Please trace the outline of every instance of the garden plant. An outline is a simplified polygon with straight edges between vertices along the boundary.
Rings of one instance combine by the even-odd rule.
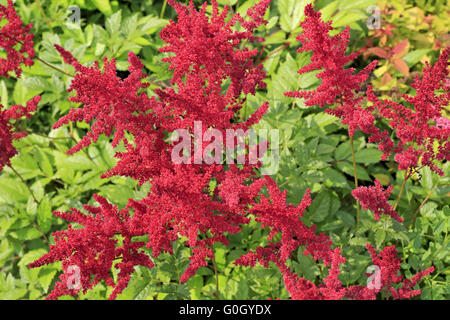
[[[449,7],[447,1],[300,0],[122,1],[96,0],[0,0],[0,299],[303,299],[308,300],[449,299],[448,231],[450,214],[450,148]]]

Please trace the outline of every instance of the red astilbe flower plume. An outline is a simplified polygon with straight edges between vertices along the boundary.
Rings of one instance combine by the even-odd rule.
[[[7,110],[3,110],[2,111],[3,107],[0,103],[0,172],[6,164],[6,166],[10,166],[10,159],[17,154],[17,151],[13,145],[13,140],[16,139],[16,140],[26,136],[28,134],[25,132],[13,132],[13,128],[11,125],[10,120],[17,120],[24,117],[27,118],[31,118],[32,117],[31,113],[35,111],[39,102],[41,98],[40,96],[36,96],[27,102],[25,106],[17,105],[13,106]]]
[[[324,279],[324,283],[317,286],[312,282],[286,270],[284,273],[284,281],[287,289],[291,296],[291,299],[296,300],[341,300],[347,292],[345,287],[342,287],[342,284],[338,277],[340,273],[340,264],[344,263],[346,259],[341,256],[340,248],[335,248],[331,253],[331,265],[328,276]]]
[[[151,127],[155,122],[152,115],[147,116],[144,114],[153,108],[158,108],[154,98],[150,98],[144,93],[138,95],[139,90],[148,87],[148,83],[143,83],[142,79],[146,76],[142,71],[143,65],[133,53],[129,53],[128,61],[130,62],[130,74],[124,81],[118,77],[114,58],[109,61],[105,57],[102,71],[96,61],[93,67],[86,67],[82,65],[68,52],[56,44],[55,47],[60,53],[66,62],[74,66],[77,72],[69,87],[68,92],[76,91],[76,95],[69,98],[73,102],[83,104],[83,108],[71,109],[69,113],[58,120],[53,127],[58,128],[72,121],[83,121],[87,123],[93,122],[91,129],[81,141],[66,153],[70,154],[76,152],[96,141],[101,134],[111,135],[115,129],[114,147],[123,139],[125,131],[143,130],[142,126]],[[139,112],[138,116],[134,115]]]
[[[131,224],[129,211],[125,209],[119,211],[117,207],[110,204],[102,197],[94,194],[94,199],[99,203],[100,207],[84,205],[85,210],[91,212],[89,216],[73,208],[71,213],[55,212],[55,215],[68,221],[82,225],[82,229],[74,229],[70,224],[67,230],[54,232],[55,242],[50,248],[50,252],[28,266],[32,268],[37,267],[57,261],[62,261],[64,274],[60,277],[61,281],[47,298],[54,299],[66,294],[77,294],[81,289],[85,292],[103,280],[110,286],[115,287],[109,299],[114,299],[127,285],[134,266],[141,265],[151,268],[153,264],[147,255],[138,249],[143,246],[144,242],[132,242],[132,236],[138,235]],[[70,266],[75,266],[79,273],[79,288],[70,288],[69,279]],[[115,264],[115,268],[121,270],[118,274],[118,280],[115,284],[110,272],[116,259],[122,259],[119,263]]]
[[[8,71],[14,71],[17,77],[21,77],[22,70],[20,66],[22,63],[27,66],[31,66],[34,64],[33,59],[35,56],[33,45],[34,34],[29,33],[32,27],[31,23],[24,26],[22,21],[14,9],[12,0],[7,0],[7,6],[0,5],[0,24],[4,25],[0,28],[0,45],[6,52],[6,59],[1,57],[0,58],[0,76],[8,77]],[[4,20],[8,20],[6,24],[4,24]]]
[[[228,244],[226,234],[241,232],[241,225],[249,223],[248,208],[254,205],[265,180],[257,178],[257,170],[261,164],[228,164],[227,168],[221,164],[195,163],[193,154],[189,158],[189,163],[176,164],[172,159],[173,142],[167,136],[180,128],[194,134],[194,121],[202,122],[201,136],[211,127],[225,135],[226,128],[246,128],[258,122],[268,108],[264,103],[247,121],[235,124],[235,114],[243,107],[242,94],[255,92],[256,88],[265,86],[262,80],[265,75],[261,66],[255,66],[253,60],[258,51],[240,47],[241,42],[259,41],[250,31],[262,22],[263,8],[267,7],[269,1],[265,0],[254,8],[250,17],[256,23],[247,25],[245,33],[230,30],[236,21],[245,21],[237,15],[229,22],[225,22],[227,8],[219,14],[217,3],[213,1],[213,17],[207,18],[205,5],[198,12],[192,3],[187,7],[171,2],[179,14],[178,22],[172,22],[161,32],[161,36],[169,45],[161,50],[176,54],[167,60],[174,71],[173,88],[155,90],[157,97],[149,98],[144,90],[148,85],[144,80],[143,65],[134,54],[129,53],[130,75],[124,80],[118,78],[113,60],[106,60],[102,69],[97,62],[93,67],[84,67],[68,52],[59,46],[55,46],[67,63],[71,63],[77,72],[68,90],[76,92],[70,101],[82,103],[82,107],[72,110],[54,125],[58,127],[72,121],[82,121],[92,124],[89,132],[69,153],[75,152],[96,141],[101,134],[114,135],[113,145],[124,142],[125,150],[115,155],[119,160],[116,166],[102,176],[107,177],[119,175],[133,178],[141,183],[150,182],[150,191],[141,201],[130,199],[126,209],[134,212],[127,224],[126,237],[148,235],[148,242],[139,244],[150,249],[154,258],[165,252],[172,253],[173,243],[181,237],[187,237],[186,245],[192,249],[190,263],[180,280],[186,281],[213,256],[213,245],[218,242]],[[101,253],[101,247],[91,247],[90,254]],[[68,232],[67,241],[79,235]],[[125,132],[132,136],[132,141],[124,140]],[[210,191],[210,181],[215,181],[217,187]],[[221,87],[231,81],[225,94]],[[41,260],[40,264],[61,259],[55,256],[54,260]],[[102,273],[110,266],[108,261],[102,267]],[[91,267],[85,269],[86,276],[93,272]],[[52,250],[56,251],[65,243],[60,243]],[[205,151],[206,145],[202,145],[199,152]],[[214,55],[208,54],[207,50],[213,50]],[[188,52],[193,46],[197,50]]]
[[[402,260],[397,256],[397,252],[394,245],[386,247],[378,253],[375,250],[369,243],[366,247],[371,256],[373,264],[377,267],[373,276],[370,280],[373,281],[372,286],[367,285],[363,286],[359,285],[343,287],[341,282],[338,278],[340,274],[340,264],[344,263],[345,259],[341,256],[339,247],[332,251],[331,266],[323,284],[317,286],[310,281],[302,278],[286,269],[283,273],[286,287],[290,294],[292,299],[307,300],[322,300],[326,299],[337,300],[343,299],[370,300],[375,300],[378,294],[382,292],[395,299],[408,299],[421,294],[421,290],[414,290],[413,287],[422,279],[434,271],[434,267],[430,267],[425,270],[421,271],[409,279],[399,274],[401,267]]]
[[[302,74],[316,70],[321,70],[316,76],[322,83],[314,90],[285,92],[286,96],[291,97],[304,98],[306,106],[314,106],[327,107],[325,112],[340,118],[343,124],[348,126],[349,135],[353,136],[358,129],[370,135],[369,142],[380,143],[379,149],[383,152],[382,159],[387,159],[393,147],[393,143],[386,130],[382,131],[375,126],[375,118],[370,107],[364,108],[360,104],[363,99],[358,93],[362,87],[362,83],[366,81],[377,64],[376,59],[357,74],[354,68],[346,68],[347,64],[353,61],[360,52],[345,55],[350,37],[350,30],[347,26],[343,31],[333,36],[328,33],[334,29],[331,25],[333,21],[325,22],[321,19],[321,13],[314,11],[312,4],[305,7],[305,20],[301,24],[303,31],[296,39],[303,45],[297,50],[300,52],[312,51],[311,62],[297,72]]]
[[[331,240],[323,234],[315,235],[315,226],[308,227],[299,219],[304,216],[304,212],[311,203],[310,192],[308,189],[298,207],[291,204],[286,204],[286,191],[281,192],[275,181],[269,177],[265,177],[265,184],[269,193],[269,197],[262,195],[259,202],[250,209],[250,213],[254,215],[256,220],[262,224],[262,227],[267,227],[272,230],[267,240],[273,240],[275,236],[279,233],[281,234],[281,240],[276,243],[272,243],[271,246],[276,247],[277,251],[276,259],[277,263],[284,264],[299,246],[306,246],[304,254],[311,254],[314,259],[321,259],[328,265],[331,260],[331,250],[330,252]],[[254,265],[256,260],[263,261],[263,265],[267,266],[268,258],[262,259],[258,258],[258,254],[251,253],[247,258],[243,257],[236,263],[248,265]],[[252,261],[247,259],[251,257]]]
[[[371,186],[367,187],[363,186],[357,188],[352,191],[352,194],[355,199],[359,200],[363,209],[369,209],[374,212],[375,220],[378,221],[383,213],[384,214],[388,215],[400,223],[404,221],[394,209],[389,205],[388,200],[393,188],[391,186],[384,190],[382,184],[377,180],[375,180],[375,186]]]
[[[403,276],[398,274],[401,268],[402,260],[397,255],[397,251],[394,245],[386,247],[378,253],[376,251],[371,244],[367,244],[366,247],[370,254],[374,265],[378,268],[373,276],[374,285],[370,288],[367,286],[353,286],[348,288],[347,291],[346,297],[353,299],[369,299],[374,300],[379,292],[383,292],[395,299],[408,299],[421,294],[421,290],[414,290],[412,289],[421,279],[435,271],[433,266],[421,271],[410,279],[407,279]]]
[[[265,267],[269,267],[269,263],[273,262],[279,269],[283,275],[285,285],[292,299],[305,299],[309,300],[328,299],[341,299],[346,292],[338,278],[339,274],[339,265],[346,261],[341,255],[339,248],[331,249],[332,242],[327,235],[315,233],[315,226],[307,227],[300,219],[307,207],[311,204],[310,191],[307,190],[302,200],[298,206],[286,204],[286,192],[281,192],[275,182],[271,178],[265,177],[269,197],[262,195],[260,201],[249,210],[263,226],[272,229],[269,238],[270,243],[264,247],[259,247],[235,261],[235,265],[254,266],[258,262]],[[301,246],[305,246],[304,255],[310,255],[316,260],[322,260],[325,265],[331,265],[329,275],[324,279],[324,283],[317,286],[312,282],[300,277],[291,271],[287,264],[288,260],[294,251],[299,250]],[[271,241],[280,233],[282,238],[278,242]]]
[[[318,105],[322,107],[340,102],[341,106],[333,112],[339,115],[345,111],[345,105],[353,107],[360,101],[355,92],[361,88],[361,83],[367,80],[369,73],[375,68],[377,61],[373,62],[357,74],[353,74],[355,68],[345,68],[345,65],[354,60],[358,54],[358,52],[346,56],[346,52],[350,35],[350,30],[348,26],[341,32],[333,36],[329,36],[329,32],[334,29],[331,25],[331,21],[326,23],[322,21],[320,12],[314,11],[313,6],[310,4],[305,7],[305,21],[301,23],[303,31],[296,39],[301,42],[302,46],[298,50],[298,52],[312,51],[311,63],[299,70],[298,73],[301,74],[316,70],[323,70],[315,76],[323,81],[318,88],[312,91],[302,91],[286,92],[285,95],[291,97],[305,98],[305,104],[308,106]]]
[[[389,122],[390,127],[395,130],[395,134],[399,141],[394,149],[396,153],[394,158],[400,170],[416,169],[420,166],[427,166],[439,175],[443,175],[443,171],[437,166],[436,162],[450,160],[450,130],[448,126],[441,125],[443,112],[450,102],[450,92],[448,88],[448,69],[450,48],[445,48],[437,61],[433,66],[427,64],[423,71],[423,78],[417,77],[411,86],[417,90],[415,96],[403,95],[404,99],[409,103],[410,107],[386,99],[382,100],[377,98],[369,87],[367,92],[368,98],[373,104],[372,109]]]
[[[221,83],[226,79],[230,80],[231,84],[227,90],[226,96],[230,98],[238,97],[241,91],[245,94],[254,93],[257,86],[261,88],[265,87],[264,79],[265,73],[262,69],[262,65],[255,65],[251,58],[259,54],[257,49],[249,50],[246,45],[240,50],[241,44],[245,41],[257,41],[262,39],[253,37],[253,29],[265,22],[262,18],[270,2],[266,0],[261,1],[254,7],[248,10],[251,21],[246,22],[237,14],[232,17],[230,21],[225,20],[230,10],[226,5],[223,11],[219,14],[217,2],[212,0],[212,17],[208,18],[206,14],[207,2],[202,7],[198,12],[191,1],[188,8],[172,0],[169,0],[169,4],[173,5],[178,14],[178,19],[176,23],[172,21],[168,26],[161,31],[160,36],[168,45],[160,49],[161,52],[171,52],[175,55],[162,60],[171,64],[169,70],[174,70],[172,83],[182,87],[184,82],[194,84],[183,77],[195,77],[196,82],[202,86],[202,82],[206,84],[203,90],[207,90]],[[247,31],[237,32],[231,29],[238,22],[242,22]]]

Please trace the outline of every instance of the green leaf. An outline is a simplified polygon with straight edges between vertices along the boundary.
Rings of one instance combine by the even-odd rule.
[[[367,18],[367,17],[366,13],[361,10],[352,9],[350,10],[343,10],[341,11],[332,18],[333,22],[332,27],[337,28],[349,25],[357,21],[361,21],[365,22]]]
[[[360,246],[365,247],[368,242],[369,242],[368,239],[364,238],[356,237],[355,238],[351,238],[349,241],[349,244],[353,246]]]
[[[375,163],[379,162],[381,158],[382,152],[378,150],[373,148],[368,148],[370,149],[364,149],[359,151],[355,153],[355,161],[358,163]]]
[[[300,26],[299,25],[304,13],[304,9],[308,3],[313,2],[310,0],[278,0],[277,3],[280,14],[280,25],[283,30],[290,33]]]
[[[345,162],[341,162],[337,163],[337,167],[345,173],[349,175],[354,176],[354,173],[353,164],[348,161],[343,161]],[[358,179],[367,181],[371,181],[371,179],[365,169],[359,165],[356,165],[356,170]]]
[[[433,187],[433,174],[430,169],[429,167],[425,167],[421,170],[421,174],[422,176],[420,180],[420,184],[428,191],[431,191]]]
[[[109,33],[112,36],[116,35],[119,31],[121,27],[121,23],[122,19],[121,11],[118,11],[112,15],[106,20],[105,25],[106,29]]]
[[[53,214],[52,216],[52,212],[49,197],[48,199],[47,197],[42,199],[39,205],[37,219],[37,223],[44,233],[47,233],[51,229]]]
[[[429,49],[419,49],[408,52],[404,57],[401,58],[407,63],[408,67],[411,67],[418,63],[422,58],[424,56],[431,50]]]
[[[41,170],[49,177],[52,177],[53,175],[54,174],[52,165],[48,157],[46,152],[42,149],[38,149],[38,159]]]
[[[385,239],[386,239],[386,231],[382,230],[377,230],[375,234],[375,240],[376,246],[377,248],[381,248],[383,244]]]
[[[3,107],[8,108],[8,91],[4,80],[1,80],[0,83],[0,103]]]
[[[29,227],[11,232],[11,235],[17,239],[19,240],[26,241],[39,238],[43,235],[33,226],[31,226]]]
[[[308,209],[308,210],[312,216],[313,221],[318,222],[322,221],[327,217],[330,212],[331,204],[331,197],[329,192],[324,192],[322,193],[321,193],[313,199],[312,203]]]
[[[335,153],[335,159],[338,161],[346,159],[350,157],[351,155],[351,151],[350,144],[348,141],[341,144],[336,148]]]
[[[347,225],[352,226],[355,224],[355,217],[348,213],[343,211],[339,211],[337,214],[338,219],[342,221]]]
[[[109,0],[87,0],[90,2],[100,11],[104,14],[104,15],[109,16],[112,14],[112,9]]]
[[[14,179],[4,178],[0,178],[0,198],[5,202],[27,202],[28,198],[29,198],[30,194],[25,184],[18,180],[18,178]]]
[[[57,274],[58,270],[53,268],[47,267],[45,267],[40,269],[38,279],[39,283],[43,289],[45,293],[47,293],[50,285],[56,274]]]

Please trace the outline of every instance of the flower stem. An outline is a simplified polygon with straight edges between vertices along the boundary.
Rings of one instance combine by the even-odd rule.
[[[352,155],[353,168],[354,172],[354,176],[355,188],[358,188],[358,181],[356,167],[356,161],[355,157],[354,144],[353,142],[354,140],[352,135],[351,137],[349,133],[350,140],[350,144]],[[358,230],[360,222],[360,207],[359,200],[356,200],[356,207],[357,211],[356,222],[356,230]]]
[[[162,9],[160,14],[160,18],[161,20],[164,16],[165,11],[167,4],[167,0],[164,0],[164,2],[162,6]]]
[[[41,62],[51,68],[68,76],[73,77],[75,77],[74,76],[55,66],[42,59],[37,56],[34,56],[35,59]],[[0,35],[1,35],[7,38],[12,39],[16,41],[22,45],[24,45],[24,43],[20,40],[18,40],[6,34],[0,33]]]
[[[409,168],[408,168],[405,174],[405,175],[400,191],[396,201],[393,207],[393,209],[394,211],[397,207],[403,192],[406,184],[406,182],[410,175]]]
[[[39,61],[51,68],[53,68],[53,69],[62,73],[70,77],[73,77],[73,75],[68,73],[61,69],[55,66],[36,56],[35,58]]]
[[[218,300],[219,298],[219,286],[218,271],[217,266],[214,255],[213,254],[212,261],[215,275],[216,283],[216,290],[215,295]]]
[[[12,165],[9,165],[9,169],[10,167],[11,169],[27,188],[31,195],[35,203],[39,205],[39,201],[38,201],[30,187],[27,183],[25,179],[20,175],[18,171],[14,169]]]
[[[426,197],[419,206],[415,212],[410,222],[408,223],[407,228],[415,223],[416,218],[417,220],[418,213],[419,213],[421,209],[425,204],[432,194],[434,187],[427,195]]]

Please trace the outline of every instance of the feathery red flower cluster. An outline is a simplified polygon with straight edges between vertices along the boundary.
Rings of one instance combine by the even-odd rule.
[[[376,251],[369,243],[365,246],[371,255],[373,264],[377,267],[373,276],[373,282],[371,286],[352,286],[347,289],[346,297],[353,299],[365,300],[369,299],[374,300],[379,293],[383,292],[387,295],[395,299],[408,299],[420,294],[421,290],[414,290],[413,287],[422,279],[434,271],[434,267],[430,267],[423,271],[422,271],[408,279],[399,274],[401,267],[401,260],[397,255],[397,251],[394,245],[386,247],[378,253]]]
[[[240,257],[235,264],[255,266],[256,261],[267,267],[271,261],[275,263],[283,274],[286,286],[293,298],[320,299],[338,299],[348,297],[350,292],[359,297],[375,297],[368,294],[358,294],[364,289],[344,288],[338,278],[340,264],[345,262],[339,248],[331,249],[332,243],[329,237],[315,232],[315,226],[307,227],[300,219],[311,202],[309,189],[298,206],[286,204],[286,195],[270,177],[257,178],[260,164],[176,164],[170,159],[174,146],[168,135],[178,129],[185,129],[194,134],[194,121],[201,121],[203,133],[210,127],[225,133],[226,129],[246,128],[258,122],[269,106],[265,103],[245,122],[235,123],[235,114],[243,107],[242,94],[255,93],[257,88],[263,88],[265,74],[260,65],[255,65],[253,59],[259,52],[247,48],[248,44],[262,40],[253,34],[256,27],[264,23],[263,16],[270,1],[263,0],[248,10],[249,22],[236,14],[227,23],[228,7],[220,13],[216,1],[212,0],[212,16],[207,18],[206,3],[197,11],[192,2],[187,6],[168,0],[178,13],[178,22],[173,21],[161,31],[160,36],[168,45],[160,50],[175,54],[165,59],[173,71],[172,88],[155,90],[157,97],[149,97],[144,90],[149,86],[143,71],[143,65],[135,54],[129,53],[129,76],[122,80],[117,75],[114,60],[105,59],[102,69],[97,62],[93,67],[84,67],[68,52],[59,46],[55,46],[66,62],[74,66],[76,73],[69,90],[76,93],[70,100],[83,106],[72,110],[55,124],[55,128],[73,121],[92,123],[90,132],[68,153],[76,152],[97,140],[100,135],[114,136],[113,145],[124,143],[126,151],[116,153],[118,164],[102,176],[107,177],[116,175],[130,177],[141,183],[151,182],[150,192],[141,200],[130,199],[125,209],[120,210],[101,197],[94,197],[101,207],[83,206],[92,214],[86,215],[75,209],[70,213],[54,213],[64,219],[82,225],[82,229],[69,229],[54,234],[56,241],[48,254],[29,265],[35,267],[62,260],[64,272],[54,290],[48,298],[55,299],[64,294],[76,294],[80,289],[68,289],[65,283],[69,278],[69,267],[75,265],[80,269],[82,289],[88,290],[102,280],[114,288],[111,299],[115,298],[126,286],[135,265],[152,266],[150,258],[144,254],[144,247],[150,249],[154,258],[165,252],[172,253],[173,242],[182,237],[187,238],[185,244],[193,249],[190,263],[179,281],[186,281],[214,255],[213,245],[218,242],[228,245],[226,235],[241,232],[241,226],[250,222],[252,217],[264,227],[271,229],[269,244]],[[327,97],[322,86],[318,95],[304,94],[311,102],[329,103],[337,97],[343,101],[342,112],[347,120],[351,109],[361,100],[354,94],[372,66],[354,76],[351,70],[338,73],[349,60],[334,54],[329,62],[338,68],[327,70],[325,79],[333,73],[340,76],[332,80],[334,97]],[[324,262],[331,270],[321,286],[296,276],[287,265],[293,252],[301,247],[305,248],[304,253]],[[320,22],[320,16],[309,5],[306,10],[307,22],[304,26],[313,48],[319,52],[315,70],[334,49],[343,54],[348,37],[347,31],[317,48],[314,29],[330,30]],[[109,274],[113,266],[121,270],[116,283]],[[236,32],[232,27],[239,21],[245,32]],[[135,237],[148,235],[148,241],[133,241]],[[125,137],[125,132],[134,136],[131,143]],[[420,275],[407,284],[413,286]],[[211,190],[210,184],[213,180],[217,187]],[[268,197],[261,193],[264,187],[268,192]],[[406,295],[406,291],[398,294],[399,298]],[[328,52],[320,51],[323,45]]]
[[[358,51],[346,56],[350,34],[350,30],[347,26],[343,31],[333,36],[328,35],[334,29],[331,25],[332,21],[325,23],[321,18],[321,13],[314,11],[312,5],[307,5],[305,9],[305,20],[301,24],[303,31],[296,39],[303,45],[298,49],[298,53],[309,51],[313,52],[310,63],[300,69],[297,73],[302,74],[316,70],[322,70],[315,76],[322,80],[320,85],[312,91],[300,91],[284,92],[287,97],[305,98],[305,105],[310,106],[317,105],[321,107],[330,106],[326,112],[342,119],[342,123],[348,125],[349,133],[352,137],[357,129],[373,135],[373,139],[386,140],[387,133],[379,131],[373,124],[373,116],[365,109],[361,107],[362,97],[357,94],[360,90],[363,82],[367,80],[378,61],[374,61],[359,72],[354,74],[355,69],[344,67],[358,56]]]
[[[123,217],[127,230],[117,227],[108,239],[87,250],[75,246],[81,233],[75,233],[69,229],[63,233],[64,242],[53,246],[48,254],[31,266],[37,266],[58,260],[65,260],[70,252],[62,252],[59,248],[65,244],[78,260],[102,252],[101,246],[112,248],[112,235],[131,238],[135,236],[148,235],[148,243],[133,244],[134,249],[145,246],[151,250],[154,257],[163,252],[172,252],[172,243],[182,235],[188,239],[186,243],[192,250],[191,261],[180,280],[185,281],[194,274],[199,267],[207,265],[207,260],[213,257],[213,246],[217,241],[227,244],[226,233],[235,233],[241,230],[241,225],[249,222],[248,207],[253,205],[265,181],[256,177],[257,165],[246,164],[240,167],[232,163],[227,167],[217,164],[201,164],[197,165],[175,164],[171,159],[173,143],[167,141],[167,134],[183,127],[193,133],[194,121],[202,121],[203,133],[211,127],[225,133],[226,129],[235,127],[244,128],[258,122],[267,108],[266,103],[244,123],[234,124],[234,114],[242,108],[241,93],[254,93],[257,87],[264,87],[262,80],[265,76],[261,66],[255,66],[252,59],[257,54],[256,50],[241,49],[241,44],[261,40],[253,35],[252,30],[263,22],[262,15],[270,2],[264,0],[251,9],[251,21],[245,24],[246,32],[236,32],[231,27],[238,21],[245,22],[239,15],[235,15],[230,22],[226,22],[227,8],[219,14],[217,2],[213,1],[213,13],[210,19],[206,16],[206,2],[198,12],[192,3],[187,7],[169,0],[179,14],[178,22],[172,22],[160,33],[162,39],[169,44],[160,51],[175,53],[172,57],[166,59],[174,73],[172,83],[176,88],[154,90],[158,97],[148,97],[144,89],[149,86],[142,71],[143,65],[133,53],[129,53],[130,75],[123,80],[116,75],[115,60],[104,60],[103,69],[97,63],[92,67],[84,67],[68,52],[59,46],[55,46],[66,62],[74,66],[76,74],[68,90],[77,92],[70,101],[81,103],[83,107],[72,110],[55,124],[55,128],[72,121],[92,122],[90,132],[68,153],[73,153],[96,141],[101,134],[114,135],[113,146],[123,141],[127,151],[115,154],[119,160],[116,166],[102,176],[107,177],[115,175],[129,176],[142,184],[151,180],[151,189],[147,196],[139,201],[130,199],[126,209],[130,214]],[[77,264],[83,274],[103,274],[111,266],[109,257],[102,265]],[[87,228],[83,232],[83,238],[96,238],[99,233],[96,228]],[[124,264],[120,264],[119,283],[127,283],[129,274],[121,269]],[[50,298],[66,293],[60,285]],[[213,179],[218,187],[210,195],[209,184]],[[221,88],[227,80],[231,82],[224,95]],[[125,139],[125,131],[133,136],[132,144]],[[115,293],[119,293],[125,286],[116,284]]]
[[[394,219],[401,223],[403,220],[395,210],[389,205],[388,200],[393,188],[391,186],[384,190],[382,184],[377,180],[375,180],[375,186],[366,187],[362,186],[357,188],[352,191],[352,195],[361,202],[362,209],[369,209],[374,212],[375,220],[379,221],[381,214],[385,214],[390,216]]]
[[[363,98],[357,94],[369,74],[375,67],[378,62],[374,61],[357,74],[353,74],[354,68],[345,69],[345,65],[352,61],[357,56],[358,52],[346,56],[347,45],[349,38],[349,28],[331,37],[328,33],[333,29],[330,22],[326,23],[321,20],[321,14],[308,5],[305,10],[306,19],[301,25],[304,31],[296,38],[303,44],[297,52],[312,51],[311,63],[299,70],[299,74],[317,70],[323,70],[315,76],[323,81],[316,90],[286,92],[285,96],[303,98],[307,106],[317,105],[323,107],[328,106],[326,112],[341,118],[343,124],[348,125],[349,135],[353,136],[358,129],[369,135],[369,142],[379,144],[379,150],[383,151],[382,160],[386,160],[392,152],[396,153],[394,158],[399,164],[399,170],[417,169],[419,163],[442,175],[444,173],[434,164],[435,160],[441,161],[450,159],[449,127],[434,124],[437,120],[442,118],[443,108],[449,104],[450,95],[447,82],[449,48],[445,49],[434,66],[427,65],[423,72],[423,79],[417,77],[412,85],[416,90],[416,96],[403,95],[403,97],[414,109],[389,100],[380,100],[373,94],[371,85],[367,91],[367,99],[374,104],[365,108],[360,105]],[[388,120],[390,128],[398,139],[394,143],[387,130],[382,131],[375,125],[377,118]]]
[[[394,149],[392,144],[385,149],[392,149],[396,153],[394,158],[400,170],[416,170],[420,167],[427,166],[438,175],[443,175],[442,170],[436,165],[436,161],[450,160],[450,128],[444,124],[448,121],[443,120],[442,113],[449,104],[450,100],[450,92],[448,88],[448,72],[450,48],[445,48],[437,61],[432,67],[428,63],[424,69],[422,78],[416,77],[412,85],[416,92],[415,96],[403,95],[404,100],[409,103],[410,107],[386,99],[381,100],[373,94],[371,86],[368,88],[367,97],[373,103],[372,110],[384,119],[388,120],[390,126],[398,139],[397,144]]]
[[[20,65],[22,63],[27,66],[31,66],[34,64],[33,59],[35,55],[33,44],[33,34],[29,33],[32,27],[31,23],[24,26],[22,21],[14,9],[12,0],[7,0],[8,4],[7,6],[0,5],[0,23],[5,25],[0,28],[0,45],[6,52],[7,57],[5,58],[0,57],[0,76],[8,76],[8,71],[14,71],[17,77],[20,77],[22,72]],[[4,24],[4,20],[9,21],[5,24]]]
[[[68,288],[64,282],[58,284],[48,298],[52,299],[64,294],[69,294],[73,295],[79,292],[81,288],[86,292],[102,280],[108,285],[115,288],[111,296],[113,298],[126,287],[134,266],[140,265],[152,268],[153,264],[148,255],[139,250],[145,242],[133,242],[132,237],[138,235],[135,231],[135,227],[131,221],[129,210],[125,209],[119,211],[117,207],[109,204],[107,200],[98,195],[94,195],[95,200],[99,203],[100,207],[84,205],[84,208],[92,214],[87,216],[74,208],[71,213],[55,212],[54,214],[62,219],[82,225],[85,228],[75,229],[69,225],[67,230],[54,233],[55,243],[50,248],[50,252],[34,262],[29,267],[38,267],[61,259],[64,272],[68,270],[70,266],[77,266],[80,272],[79,276],[80,286],[76,288]],[[121,259],[120,263],[115,264],[115,268],[120,270],[119,276],[120,280],[115,284],[110,272],[116,259]],[[63,274],[59,277],[64,280],[68,274]]]
[[[18,140],[19,139],[26,136],[28,134],[25,132],[13,132],[10,120],[15,120],[19,119],[23,117],[30,118],[32,112],[36,111],[39,102],[41,98],[40,96],[36,96],[27,102],[26,106],[16,105],[6,110],[1,110],[4,108],[0,103],[0,172],[4,168],[2,167],[10,165],[10,159],[17,154],[17,150],[15,148],[12,143],[14,139]]]

